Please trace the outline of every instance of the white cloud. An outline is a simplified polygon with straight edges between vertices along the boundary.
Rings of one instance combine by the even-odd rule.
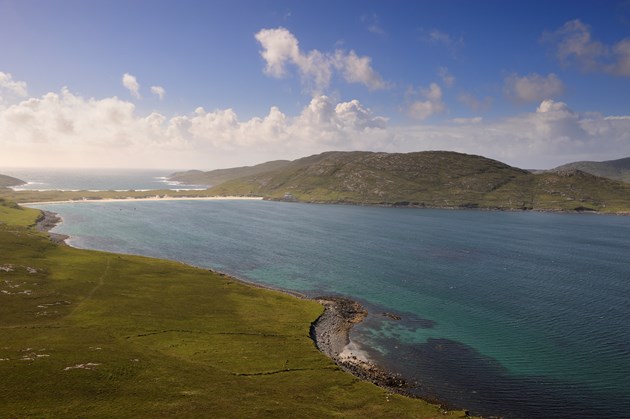
[[[457,151],[467,153],[484,155],[523,168],[550,168],[569,162],[584,160],[602,161],[630,156],[630,119],[624,116],[613,119],[597,114],[580,114],[573,111],[565,103],[546,100],[537,107],[537,111],[495,121],[467,121],[462,120],[463,124],[446,126],[434,125],[420,125],[392,128],[395,138],[391,143],[392,148],[401,151],[409,151],[433,149]]]
[[[64,87],[60,93],[49,93],[39,98],[29,98],[0,110],[0,165],[46,165],[142,167],[223,167],[227,165],[252,164],[279,158],[297,158],[307,154],[333,149],[369,149],[387,136],[387,119],[374,114],[356,100],[338,103],[326,96],[315,96],[299,115],[291,118],[273,106],[266,116],[240,120],[234,109],[221,109],[210,111],[200,108],[189,114],[170,117],[154,112],[147,116],[139,115],[133,103],[116,98],[87,99],[72,93]]]
[[[557,59],[564,65],[575,64],[585,71],[601,72],[623,76],[630,76],[630,39],[624,39],[613,45],[605,44],[592,38],[590,27],[577,19],[566,23],[554,32],[545,32],[542,37],[543,41],[551,43],[555,46]]]
[[[443,100],[442,90],[436,83],[432,83],[428,89],[420,89],[417,92],[412,89],[408,92],[408,95],[412,96],[416,95],[425,100],[416,100],[411,103],[407,109],[407,114],[411,117],[418,120],[424,120],[435,114],[443,112],[446,108]]]
[[[160,86],[152,86],[151,88],[151,92],[159,97],[160,100],[163,100],[165,96],[166,93],[164,88]]]
[[[516,74],[512,74],[505,78],[504,91],[507,97],[518,102],[537,102],[542,100],[559,96],[564,93],[564,84],[553,72],[545,77],[535,73],[524,76],[519,76]]]
[[[129,90],[133,97],[138,98],[138,99],[141,97],[139,92],[140,86],[138,82],[137,81],[136,77],[128,73],[125,73],[122,78],[122,82],[123,86]]]
[[[340,50],[336,50],[334,58],[334,65],[342,74],[345,80],[351,83],[360,83],[368,87],[370,90],[383,89],[387,87],[385,82],[381,78],[373,69],[371,66],[371,58],[366,56],[360,57],[353,51],[346,53]]]
[[[3,90],[8,91],[10,95],[15,95],[21,97],[26,97],[28,93],[27,92],[27,86],[26,82],[20,81],[15,81],[10,73],[5,73],[0,71],[0,92]]]
[[[266,115],[241,120],[234,109],[218,109],[210,111],[199,108],[185,115],[168,116],[160,113],[140,114],[133,103],[113,97],[98,99],[81,97],[65,88],[57,93],[49,93],[37,98],[28,98],[0,109],[0,166],[84,166],[194,168],[209,169],[259,163],[280,158],[293,159],[328,150],[365,150],[399,152],[430,150],[450,150],[482,155],[524,168],[548,168],[572,161],[583,160],[607,160],[630,156],[630,115],[607,116],[594,113],[582,114],[571,110],[566,103],[545,99],[528,113],[495,121],[477,118],[455,118],[444,124],[417,123],[404,126],[390,127],[387,119],[374,113],[358,100],[339,102],[327,96],[317,95],[294,117],[286,114],[276,107],[271,107]],[[414,109],[420,118],[443,109],[441,89],[436,83],[411,93],[423,96]]]
[[[256,40],[260,43],[263,49],[260,53],[266,63],[265,73],[274,77],[282,77],[286,75],[285,65],[288,63],[297,63],[300,59],[301,54],[299,50],[298,41],[292,33],[282,27],[275,29],[264,29],[258,32],[255,36]]]
[[[261,55],[265,62],[265,73],[273,77],[280,78],[285,77],[288,72],[287,68],[292,65],[297,68],[303,84],[310,90],[317,94],[327,89],[330,84],[334,70],[339,71],[344,79],[350,83],[360,83],[372,90],[386,88],[387,86],[380,76],[371,66],[371,58],[366,56],[360,57],[353,51],[347,52],[339,49],[332,53],[325,53],[315,50],[305,53],[300,50],[297,38],[288,30],[282,27],[274,29],[263,29],[254,36],[262,47]]]

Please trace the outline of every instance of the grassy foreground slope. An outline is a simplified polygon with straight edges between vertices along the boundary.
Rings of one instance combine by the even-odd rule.
[[[47,236],[30,228],[40,211],[20,208],[2,201],[0,205],[0,394],[0,417],[407,417],[459,417],[461,412],[442,413],[440,408],[421,401],[395,395],[343,372],[315,348],[309,337],[309,325],[323,310],[319,304],[276,292],[245,285],[229,277],[170,261],[76,249],[52,243]]]

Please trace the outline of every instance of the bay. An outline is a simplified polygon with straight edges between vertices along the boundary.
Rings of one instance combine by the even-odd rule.
[[[630,217],[542,213],[427,210],[285,203],[262,201],[186,201],[152,202],[127,201],[110,203],[48,204],[37,207],[59,213],[65,221],[54,231],[71,236],[72,246],[167,258],[222,271],[250,281],[314,296],[329,294],[350,296],[366,305],[371,313],[367,320],[352,331],[352,341],[374,361],[401,374],[413,385],[410,392],[476,413],[509,417],[625,417],[630,411],[630,303]],[[401,320],[395,321],[383,313],[399,314]]]

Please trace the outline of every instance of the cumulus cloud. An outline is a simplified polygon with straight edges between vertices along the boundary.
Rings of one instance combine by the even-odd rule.
[[[576,19],[565,23],[561,28],[551,32],[545,32],[542,36],[542,40],[555,46],[557,59],[564,65],[577,65],[584,71],[608,73],[623,76],[630,76],[630,39],[624,39],[612,45],[605,44],[592,38],[590,26]]]
[[[158,114],[150,114],[147,118],[136,115],[134,104],[116,98],[94,99],[86,99],[71,93],[67,88],[63,88],[60,93],[48,93],[39,98],[30,98],[6,108],[0,115],[0,135],[4,144],[24,145],[31,144],[45,144],[52,147],[71,148],[76,146],[127,147],[135,144],[152,145],[164,139],[158,128],[164,117]]]
[[[306,53],[300,50],[299,43],[296,37],[286,29],[281,27],[274,29],[263,29],[254,36],[261,45],[262,49],[260,53],[265,62],[265,73],[273,77],[279,78],[287,76],[289,67],[293,66],[297,68],[301,79],[304,85],[315,93],[321,93],[330,85],[332,77],[335,71],[339,72],[348,83],[359,83],[366,86],[371,90],[387,88],[387,84],[383,81],[381,77],[371,66],[371,58],[366,56],[359,56],[353,51],[348,52],[339,49],[332,53],[326,53],[315,50],[310,51]]]
[[[429,88],[423,89],[422,88],[417,91],[411,88],[408,92],[408,96],[419,96],[420,100],[415,100],[407,107],[407,114],[411,117],[418,120],[424,120],[435,114],[443,112],[446,108],[446,106],[443,101],[443,97],[442,90],[436,83],[432,83]]]
[[[401,151],[412,151],[420,149],[442,149],[487,156],[522,168],[539,169],[550,168],[569,162],[583,160],[593,160],[597,161],[615,159],[630,155],[630,118],[623,116],[612,119],[599,114],[581,114],[573,111],[566,103],[546,100],[539,104],[533,112],[495,121],[460,120],[461,124],[448,126],[430,125],[419,125],[394,128],[395,137],[391,147]]]
[[[137,81],[136,77],[128,73],[125,73],[122,78],[122,82],[123,86],[129,90],[133,97],[138,98],[138,99],[141,97],[139,92],[140,86],[138,82]]]
[[[12,95],[23,97],[27,97],[27,86],[26,82],[20,81],[15,81],[10,73],[5,73],[0,71],[0,92],[5,91]]]
[[[164,88],[160,86],[152,86],[151,88],[151,92],[157,96],[158,96],[160,100],[164,99],[166,93]]]
[[[86,99],[64,88],[59,93],[48,93],[39,98],[30,98],[0,109],[0,165],[15,164],[20,161],[25,165],[34,164],[87,165],[145,167],[149,166],[176,167],[252,164],[279,158],[297,158],[307,154],[330,150],[369,149],[387,139],[387,119],[377,115],[358,101],[338,102],[326,96],[316,95],[300,114],[290,117],[276,107],[271,107],[267,115],[241,120],[234,109],[220,109],[208,111],[200,107],[188,114],[169,117],[156,112],[141,116],[133,103],[115,97],[100,99]]]
[[[504,85],[504,92],[506,96],[515,101],[520,102],[538,102],[542,100],[559,96],[563,94],[565,89],[564,84],[553,72],[545,77],[535,73],[524,76],[520,76],[516,74],[512,74],[505,78]]]
[[[217,168],[259,163],[280,158],[292,159],[328,150],[367,150],[397,152],[429,150],[450,150],[487,156],[524,168],[548,168],[572,161],[583,160],[607,160],[630,155],[630,116],[574,112],[567,103],[550,99],[542,101],[528,113],[498,120],[487,120],[479,118],[453,118],[445,124],[418,123],[392,127],[386,118],[377,115],[358,100],[337,101],[326,95],[316,95],[297,115],[287,115],[277,107],[271,107],[266,115],[241,120],[234,109],[207,110],[200,107],[186,114],[170,116],[155,112],[142,115],[133,103],[112,96],[99,99],[82,97],[65,88],[58,92],[14,101],[11,105],[0,107],[0,165],[37,165],[134,167]],[[425,89],[418,89],[411,93],[420,97],[414,110],[421,119],[434,112],[444,110],[441,90],[436,83]]]

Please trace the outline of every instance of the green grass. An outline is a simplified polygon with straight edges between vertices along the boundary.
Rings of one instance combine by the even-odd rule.
[[[53,244],[45,234],[30,229],[39,211],[21,209],[4,202],[0,209],[0,284],[0,415],[6,418],[39,417],[444,417],[462,417],[462,412],[442,413],[441,408],[418,400],[395,395],[344,372],[317,350],[309,337],[309,326],[323,310],[319,304],[277,292],[248,286],[227,276],[169,261],[77,249]]]

